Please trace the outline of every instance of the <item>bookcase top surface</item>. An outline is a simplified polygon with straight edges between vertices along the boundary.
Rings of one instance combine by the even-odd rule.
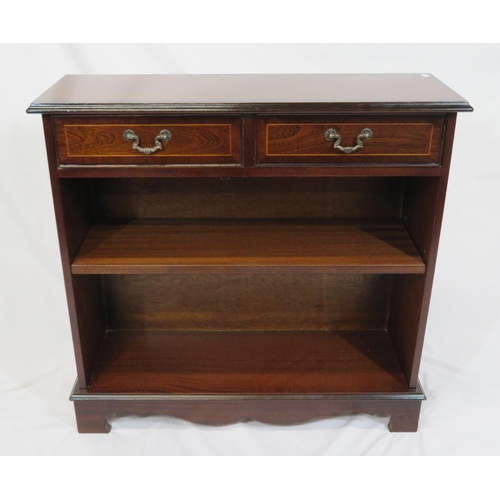
[[[121,113],[186,111],[191,112],[324,112],[441,112],[473,111],[471,105],[461,96],[430,74],[281,74],[185,75],[66,75],[33,102],[28,109],[28,113]]]

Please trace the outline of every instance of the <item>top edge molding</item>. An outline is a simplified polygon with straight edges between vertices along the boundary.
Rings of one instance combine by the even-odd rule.
[[[473,111],[471,105],[458,94],[430,74],[298,74],[294,75],[67,75],[56,83],[30,105],[27,112],[47,114],[62,113],[146,113],[195,112],[264,113],[290,112],[297,113],[328,113],[347,112],[351,113],[446,112]]]

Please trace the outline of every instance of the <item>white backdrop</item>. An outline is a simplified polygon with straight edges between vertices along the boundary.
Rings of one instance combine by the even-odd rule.
[[[355,455],[496,455],[500,453],[500,434],[497,429],[500,418],[500,285],[500,162],[497,145],[500,77],[500,45],[369,44],[251,44],[137,45],[0,45],[1,78],[0,83],[1,114],[0,253],[2,268],[0,274],[0,455]],[[221,427],[205,427],[166,417],[124,417],[114,420],[111,435],[78,435],[69,394],[76,376],[40,117],[24,114],[29,104],[64,74],[191,73],[432,73],[468,100],[476,111],[459,115],[439,255],[420,376],[429,400],[423,403],[418,434],[392,434],[387,431],[387,417],[343,416],[290,427],[276,427],[253,422]]]

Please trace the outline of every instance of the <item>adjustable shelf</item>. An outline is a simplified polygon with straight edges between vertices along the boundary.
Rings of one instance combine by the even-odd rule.
[[[230,221],[146,221],[134,220],[124,224],[95,225],[91,227],[71,267],[74,274],[161,274],[176,273],[180,274],[227,273],[281,273],[286,272],[319,273],[369,273],[420,274],[425,272],[425,265],[401,222],[358,221],[340,222],[320,220],[284,221],[254,221],[250,220]]]

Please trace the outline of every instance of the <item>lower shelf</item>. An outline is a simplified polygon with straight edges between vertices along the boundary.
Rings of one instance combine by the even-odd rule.
[[[208,395],[290,395],[386,393],[408,393],[408,387],[386,330],[302,331],[110,331],[106,334],[87,392],[89,394],[131,394]]]

